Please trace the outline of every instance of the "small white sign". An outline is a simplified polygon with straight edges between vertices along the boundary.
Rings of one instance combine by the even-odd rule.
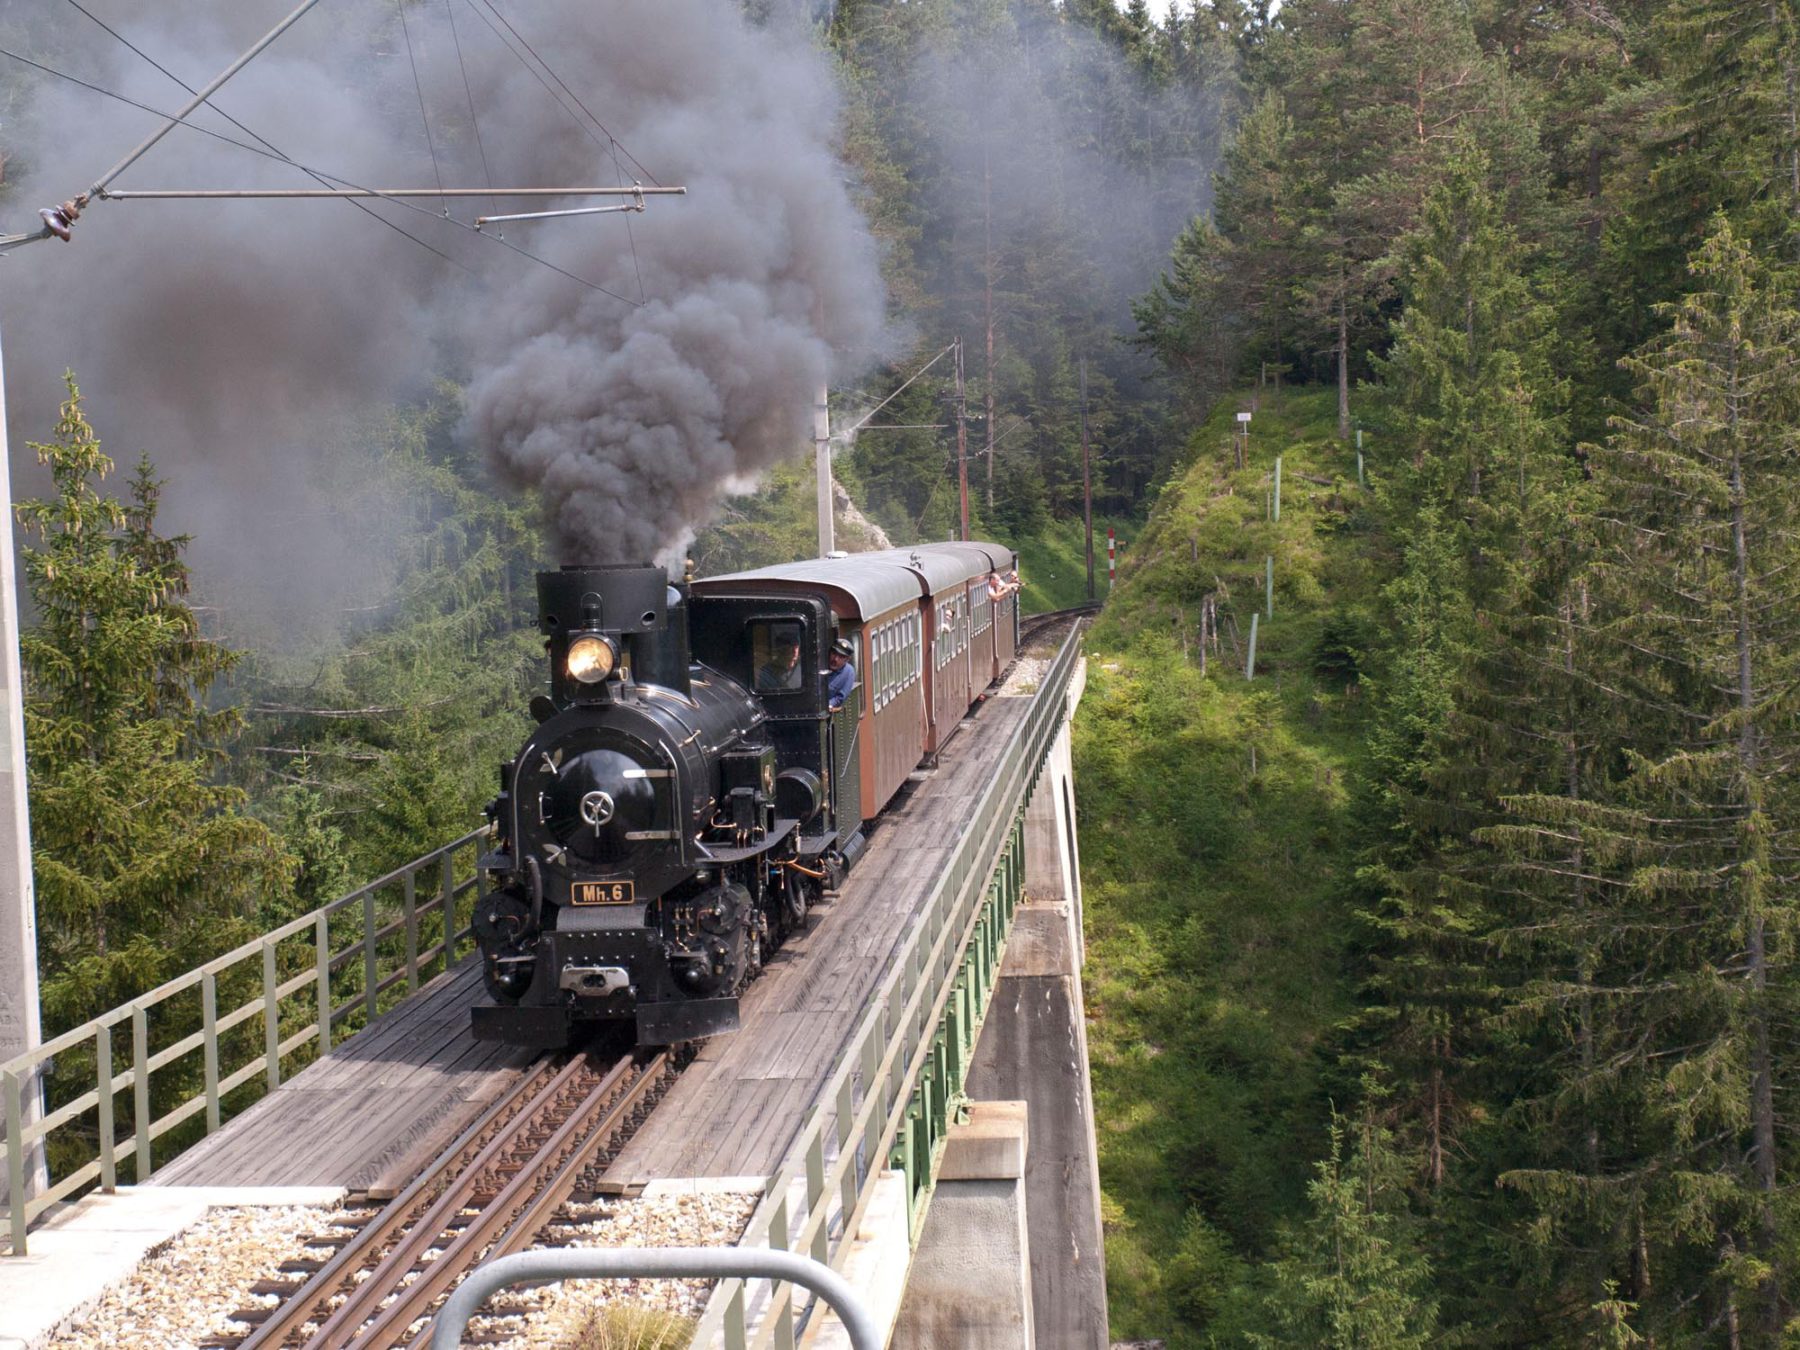
[[[1236,419],[1239,423],[1246,424],[1252,420],[1252,414],[1248,412],[1240,412],[1236,414]]]

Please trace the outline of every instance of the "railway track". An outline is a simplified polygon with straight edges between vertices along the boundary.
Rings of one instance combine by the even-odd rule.
[[[630,1055],[605,1066],[587,1055],[540,1062],[389,1204],[350,1205],[337,1227],[308,1241],[321,1258],[300,1260],[282,1268],[292,1278],[260,1285],[252,1292],[281,1296],[276,1307],[241,1310],[232,1320],[253,1325],[245,1335],[208,1341],[206,1350],[351,1350],[428,1345],[430,1315],[466,1271],[481,1261],[525,1249],[573,1195],[593,1189],[607,1165],[646,1117],[680,1071],[672,1051],[646,1059]]]
[[[1063,609],[1024,616],[1020,620],[1020,639],[1022,643],[1048,627],[1074,619],[1094,615],[1100,611],[1102,602],[1096,600]]]

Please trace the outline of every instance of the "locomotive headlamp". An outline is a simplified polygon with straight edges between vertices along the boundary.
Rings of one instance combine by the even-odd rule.
[[[606,679],[613,671],[617,663],[618,655],[616,646],[607,637],[590,635],[577,638],[569,646],[566,658],[566,669],[569,676],[583,684],[596,684]]]

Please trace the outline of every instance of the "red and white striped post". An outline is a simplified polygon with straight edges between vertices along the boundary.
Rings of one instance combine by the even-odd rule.
[[[1116,541],[1114,527],[1109,527],[1107,533],[1108,585],[1110,590],[1114,581],[1116,570]]]

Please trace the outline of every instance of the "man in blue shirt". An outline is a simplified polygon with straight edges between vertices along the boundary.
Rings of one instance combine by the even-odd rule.
[[[834,712],[842,706],[856,685],[856,671],[851,659],[853,648],[847,640],[839,638],[833,644],[828,660],[830,673],[827,682],[828,706]]]

